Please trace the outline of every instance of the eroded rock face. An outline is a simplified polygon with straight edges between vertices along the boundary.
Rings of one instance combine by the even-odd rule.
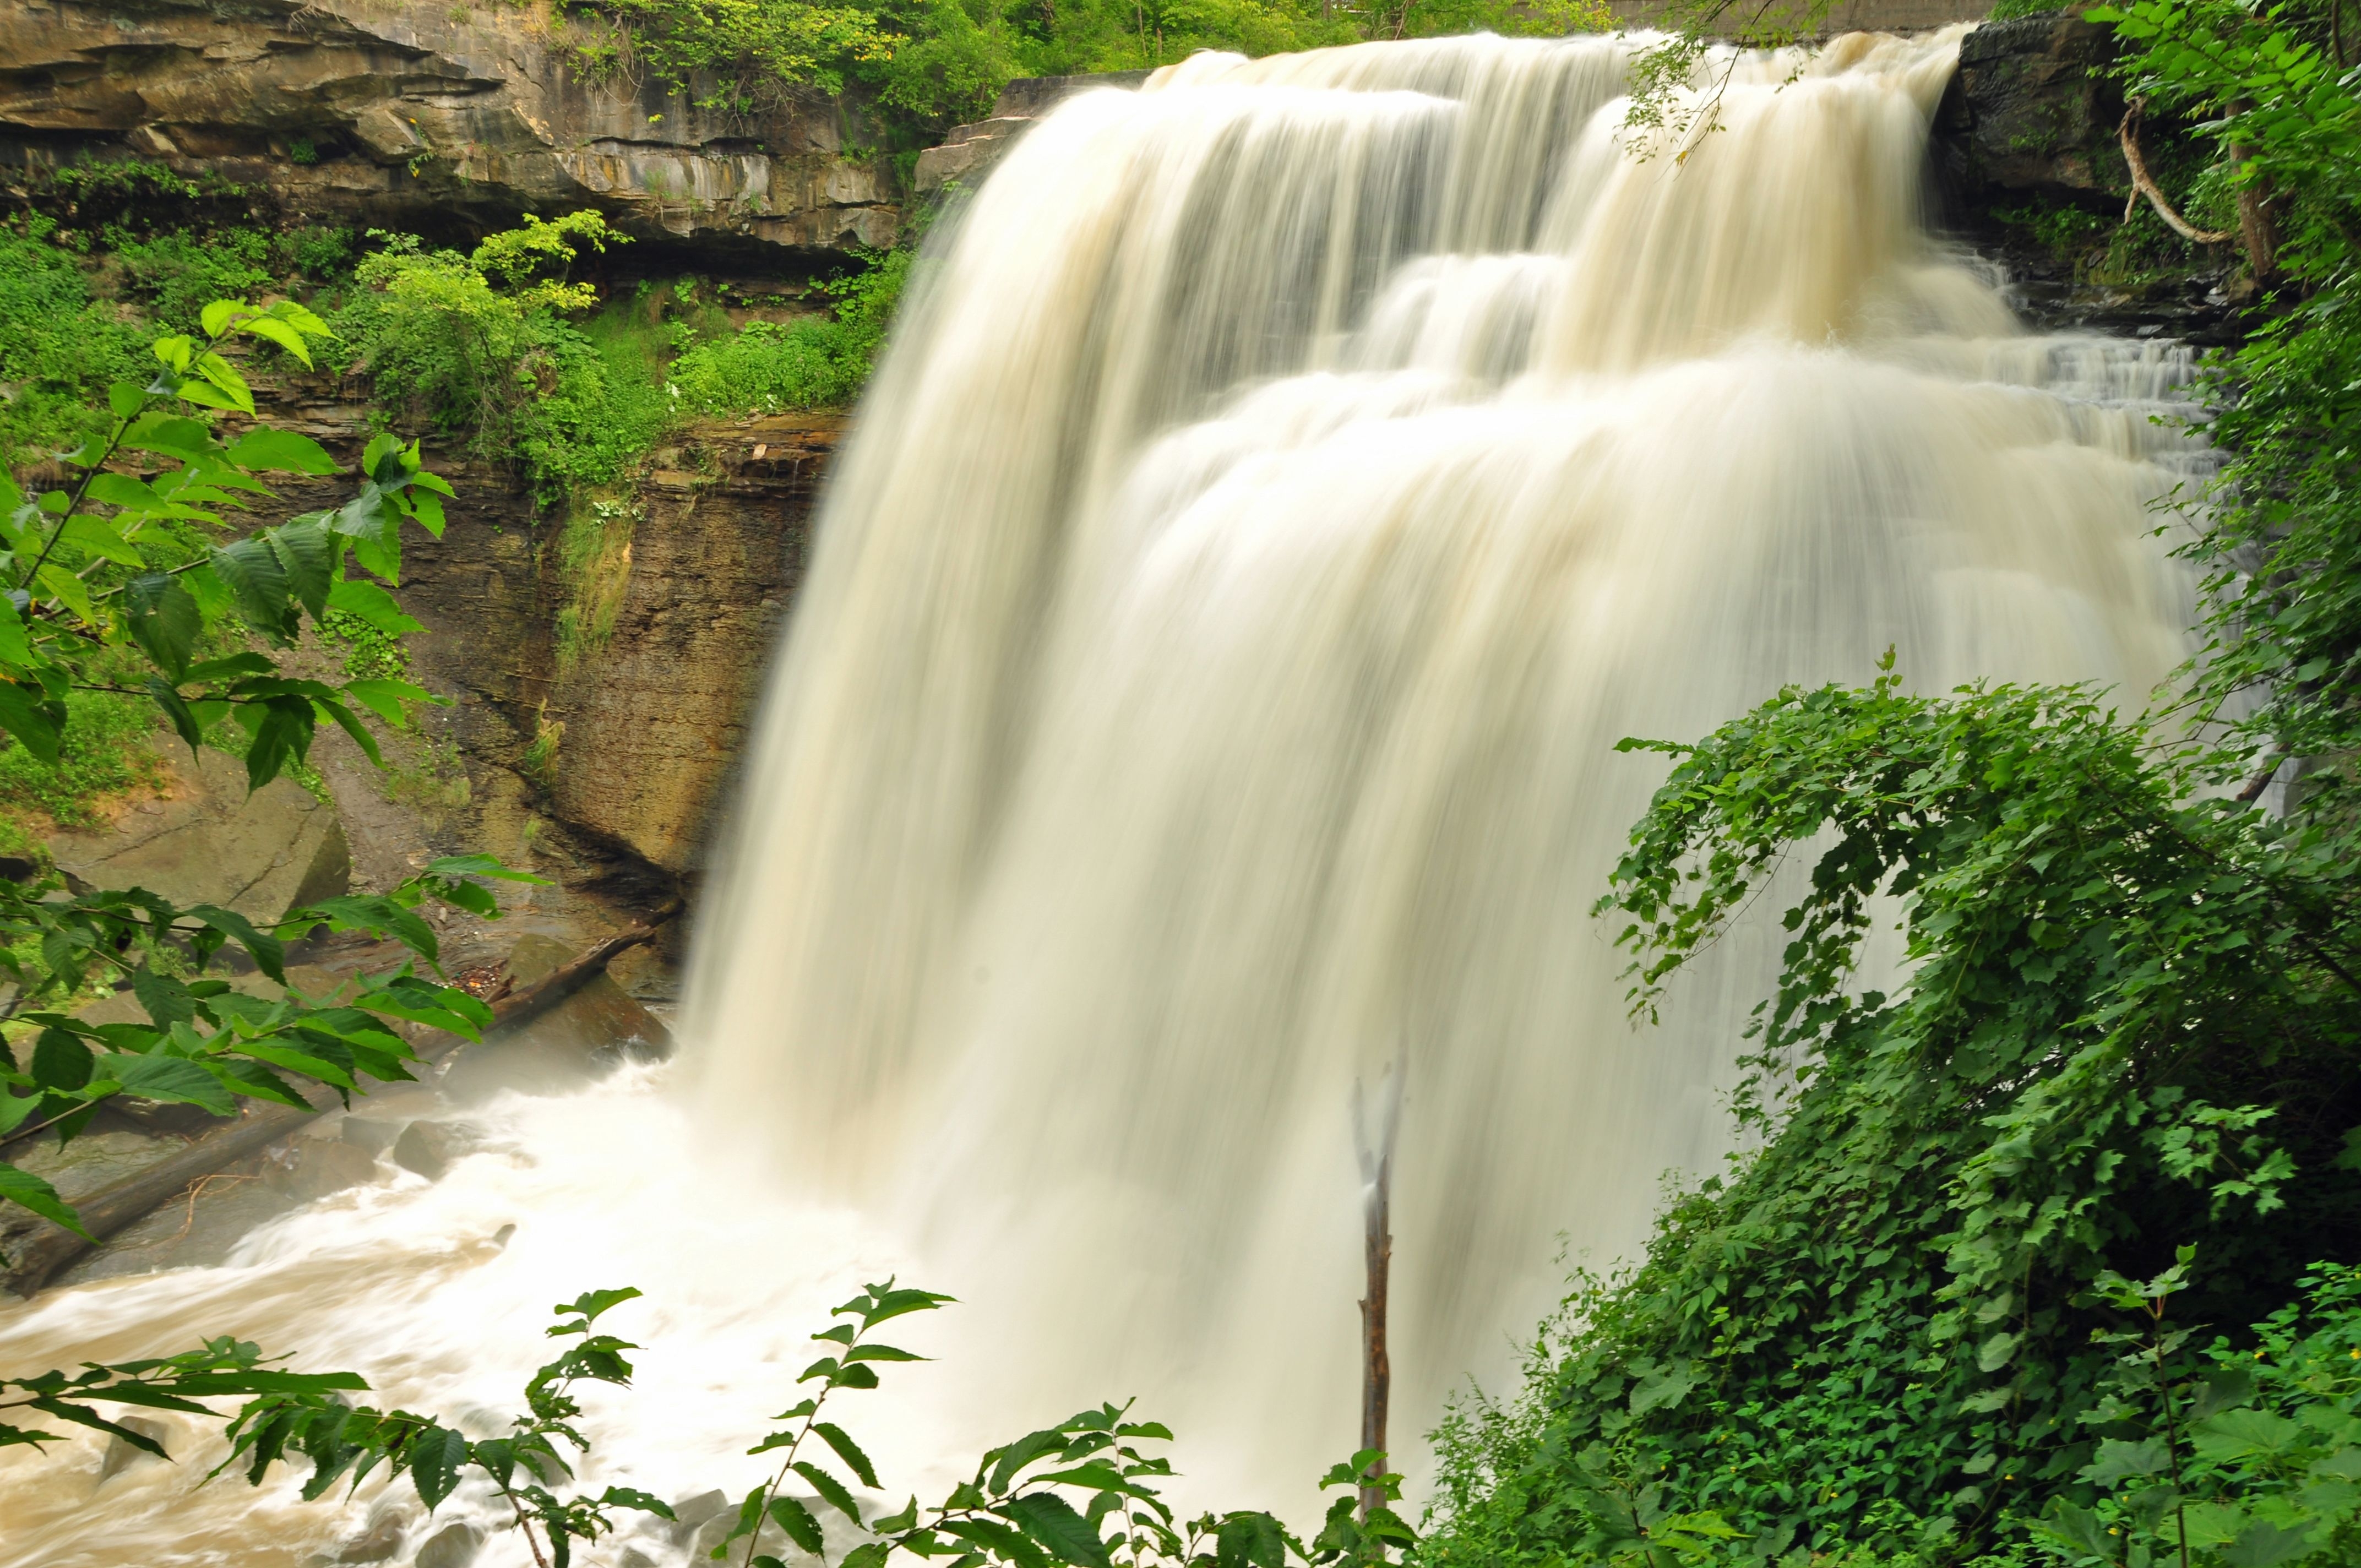
[[[2106,71],[2115,54],[2112,27],[2084,20],[2076,8],[1982,24],[1962,38],[1958,72],[1938,114],[1937,149],[1951,179],[1969,191],[2036,193],[2119,207],[2130,188],[2116,137],[2125,104],[2119,85]]]
[[[414,678],[454,703],[422,716],[436,747],[455,751],[467,777],[450,779],[438,852],[478,848],[572,880],[647,868],[675,876],[700,870],[771,654],[801,577],[813,508],[844,423],[841,414],[794,414],[692,427],[667,447],[613,524],[620,535],[594,582],[570,578],[562,566],[565,516],[539,510],[502,467],[428,442],[429,463],[456,488],[442,540],[413,534],[405,547],[401,600],[427,630],[411,641]],[[261,387],[266,416],[353,461],[368,433],[368,408],[324,378]],[[339,502],[350,480],[283,478],[263,521]],[[559,626],[588,595],[607,597],[602,630],[567,644]],[[322,764],[332,788],[382,789],[374,770]],[[579,872],[526,855],[564,850]],[[625,904],[660,902],[653,887]],[[570,847],[551,844],[553,828],[571,838]]]
[[[882,142],[855,103],[809,92],[745,116],[707,111],[654,82],[598,77],[576,52],[588,35],[541,9],[427,0],[0,0],[0,159],[31,170],[89,158],[135,156],[268,189],[288,210],[386,225],[507,225],[520,213],[598,207],[629,232],[828,252],[893,243],[902,220],[890,158],[847,151]]]

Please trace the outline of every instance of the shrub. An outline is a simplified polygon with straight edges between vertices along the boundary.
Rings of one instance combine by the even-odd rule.
[[[837,302],[832,314],[782,323],[754,321],[734,334],[691,345],[675,358],[668,377],[682,412],[716,415],[848,406],[856,400],[870,373],[909,273],[911,253],[898,251],[867,256],[868,268],[852,277],[818,285]]]
[[[267,265],[271,247],[270,236],[251,227],[221,229],[199,235],[184,231],[170,231],[141,240],[118,228],[110,228],[104,237],[125,269],[134,292],[158,324],[175,332],[195,331],[203,307],[214,299],[246,299],[269,290],[273,280]]]
[[[55,224],[36,214],[20,228],[0,227],[0,468],[21,464],[46,451],[71,447],[96,433],[104,422],[104,411],[90,405],[99,388],[115,377],[145,376],[142,335],[90,297],[86,276],[75,257],[48,241]]]

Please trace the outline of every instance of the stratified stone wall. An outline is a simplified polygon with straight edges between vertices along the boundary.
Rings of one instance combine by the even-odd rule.
[[[586,74],[575,48],[589,35],[544,10],[428,0],[0,0],[0,163],[29,172],[77,159],[137,156],[263,188],[287,210],[390,226],[506,225],[520,213],[598,208],[630,233],[822,252],[893,243],[902,217],[890,158],[847,150],[881,144],[858,103],[801,91],[746,116],[708,111],[631,73]]]

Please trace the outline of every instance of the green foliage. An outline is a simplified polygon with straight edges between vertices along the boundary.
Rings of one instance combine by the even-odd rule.
[[[5,401],[0,401],[0,467],[14,467],[52,450],[75,446],[99,431],[105,417],[93,403],[109,379],[143,374],[144,337],[90,296],[86,277],[74,257],[49,241],[56,225],[37,214],[19,226],[0,227],[0,383],[5,383]]]
[[[358,237],[351,229],[339,226],[303,225],[283,231],[271,238],[272,263],[282,272],[317,282],[325,282],[340,279],[350,270],[358,252]]]
[[[1904,696],[1890,675],[1867,690],[1791,690],[1692,747],[1637,742],[1679,760],[1633,837],[1604,905],[1629,915],[1636,1008],[1643,1016],[1672,974],[1715,940],[1782,857],[1808,852],[1809,887],[1783,918],[1790,938],[1777,995],[1759,1012],[1738,1113],[1762,1147],[1669,1209],[1636,1272],[1579,1294],[1523,1417],[1463,1418],[1448,1442],[1454,1550],[1471,1555],[1576,1550],[1600,1525],[1590,1476],[1611,1471],[1664,1487],[1666,1509],[1713,1511],[1763,1556],[1852,1543],[1959,1560],[2015,1539],[2017,1519],[2092,1462],[2085,1419],[2103,1400],[2114,1356],[2091,1338],[2123,1324],[2104,1288],[2197,1245],[2188,1298],[2207,1321],[2251,1322],[2283,1303],[2310,1258],[2361,1253],[2361,1180],[2340,1161],[2361,1112],[2351,1089],[2361,1032],[2354,859],[2331,834],[2193,792],[2191,773],[2080,692],[1974,688],[1940,700]],[[1882,895],[1902,900],[1909,984],[1900,996],[1851,990]]]
[[[414,236],[376,236],[384,243],[357,268],[354,295],[336,321],[385,406],[452,434],[467,433],[484,455],[513,461],[547,500],[578,486],[609,483],[625,474],[664,430],[670,413],[642,343],[619,330],[594,337],[565,318],[596,304],[595,290],[566,276],[581,250],[620,242],[596,213],[585,212],[491,236],[471,255],[423,249]]]
[[[272,344],[304,363],[325,324],[291,301],[261,309],[226,300],[203,308],[197,332],[157,340],[148,383],[113,382],[94,437],[61,457],[65,482],[27,498],[9,475],[0,482],[0,723],[12,749],[70,781],[78,749],[92,740],[90,693],[140,698],[193,751],[210,742],[244,758],[250,788],[304,769],[316,724],[335,722],[376,762],[379,745],[359,714],[397,728],[425,693],[399,680],[355,678],[339,685],[290,677],[259,648],[209,656],[225,638],[286,649],[334,608],[392,633],[408,625],[384,586],[398,580],[404,522],[441,532],[444,482],[423,467],[414,446],[380,435],[363,453],[358,491],[341,507],[192,548],[226,527],[223,510],[269,491],[264,474],[334,475],[338,466],[309,438],[253,422],[227,442],[208,421],[216,412],[254,417],[251,389],[222,349],[235,336]],[[294,990],[256,997],[202,973],[226,944],[284,988],[286,942],[324,930],[360,930],[397,941],[431,965],[440,951],[433,927],[415,912],[430,897],[489,916],[499,911],[482,877],[518,877],[480,856],[440,861],[389,894],[341,897],[291,913],[267,931],[225,908],[180,907],[143,888],[67,896],[55,876],[0,883],[0,968],[15,987],[0,1015],[19,1026],[0,1047],[0,1135],[78,1134],[104,1102],[122,1093],[232,1114],[242,1098],[309,1107],[287,1073],[349,1095],[364,1079],[403,1080],[413,1053],[389,1021],[415,1021],[472,1036],[490,1014],[473,996],[401,970],[366,978],[338,1006],[318,1007]],[[93,1025],[62,1010],[95,974],[127,980],[149,1022]],[[0,1198],[78,1232],[77,1215],[41,1178],[0,1163]]]
[[[667,375],[679,410],[684,413],[722,415],[848,406],[856,400],[883,346],[888,324],[909,277],[911,252],[867,253],[862,272],[816,286],[836,302],[833,314],[781,323],[755,321],[730,335],[693,343],[676,356]]]
[[[2170,1321],[2170,1299],[2183,1286],[2191,1256],[2186,1248],[2172,1268],[2144,1283],[2109,1275],[2099,1282],[2100,1296],[2142,1327],[2101,1337],[2120,1353],[2102,1382],[2102,1399],[2083,1419],[2098,1447],[2071,1492],[2054,1497],[2033,1530],[2036,1543],[2058,1563],[2082,1568],[2145,1568],[2157,1562],[2218,1562],[2231,1568],[2268,1568],[2320,1555],[2350,1562],[2361,1505],[2361,1269],[2323,1264],[2302,1280],[2303,1299],[2284,1306],[2235,1343],[2218,1337],[2201,1360],[2185,1353],[2196,1332]]]
[[[201,235],[173,230],[142,240],[117,227],[105,235],[108,247],[127,273],[133,294],[146,306],[154,323],[174,332],[195,331],[203,307],[214,300],[239,299],[269,287],[272,280],[266,264],[271,249],[269,236],[253,228],[221,229]]]
[[[743,1498],[731,1531],[709,1556],[752,1568],[785,1568],[776,1552],[788,1543],[828,1563],[828,1540],[810,1505],[781,1489],[792,1478],[868,1537],[840,1557],[838,1568],[884,1568],[897,1553],[962,1568],[1396,1568],[1419,1538],[1394,1509],[1402,1481],[1373,1449],[1332,1467],[1321,1486],[1345,1489],[1308,1543],[1268,1513],[1238,1510],[1181,1522],[1156,1487],[1174,1474],[1169,1459],[1144,1451],[1173,1436],[1161,1423],[1128,1420],[1128,1407],[1104,1405],[990,1451],[942,1502],[864,1519],[853,1489],[881,1489],[874,1463],[842,1425],[820,1418],[834,1395],[877,1389],[880,1367],[926,1359],[872,1337],[879,1324],[942,1307],[950,1297],[887,1281],[870,1285],[830,1314],[840,1321],[811,1336],[823,1352],[795,1381],[809,1389],[748,1453],[779,1454],[774,1474]],[[596,1496],[555,1492],[575,1474],[566,1454],[589,1452],[572,1387],[582,1381],[629,1386],[632,1343],[597,1330],[597,1319],[642,1293],[631,1288],[591,1291],[558,1308],[549,1336],[576,1341],[528,1381],[524,1412],[503,1436],[476,1440],[427,1416],[357,1406],[347,1396],[368,1385],[349,1373],[303,1377],[269,1370],[253,1347],[225,1340],[174,1361],[102,1365],[1,1384],[33,1395],[1,1406],[125,1433],[93,1407],[108,1401],[214,1414],[193,1398],[255,1396],[225,1422],[233,1453],[213,1474],[236,1467],[259,1486],[275,1464],[307,1461],[307,1500],[384,1469],[390,1478],[406,1475],[430,1511],[450,1497],[472,1472],[489,1480],[523,1533],[535,1562],[570,1568],[574,1546],[611,1533],[617,1508],[672,1519],[669,1507],[642,1492],[610,1486]],[[54,1442],[54,1434],[0,1422],[0,1445]],[[124,1433],[146,1452],[164,1453],[156,1442]]]
[[[835,5],[803,0],[581,0],[574,14],[604,26],[577,51],[593,75],[642,71],[704,108],[744,112],[806,83],[834,93],[852,83],[868,88],[891,115],[901,144],[917,145],[950,122],[982,117],[1008,81],[1019,76],[1131,70],[1176,62],[1203,49],[1261,55],[1385,38],[1422,37],[1486,30],[1510,35],[1553,36],[1611,25],[1599,0],[1395,0],[1367,6],[1324,5],[1317,0],[856,0]]]
[[[86,828],[96,824],[95,805],[102,799],[159,784],[164,777],[161,761],[151,743],[159,727],[153,704],[107,692],[69,691],[66,699],[67,717],[55,763],[46,762],[13,740],[0,747],[0,807],[17,813],[37,812],[61,828]]]

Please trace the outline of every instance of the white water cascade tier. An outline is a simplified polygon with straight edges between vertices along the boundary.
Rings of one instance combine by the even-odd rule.
[[[2026,333],[1990,278],[1924,233],[1918,172],[1959,35],[1851,37],[1814,55],[1716,59],[1719,126],[1679,149],[1621,135],[1630,39],[1426,41],[1259,60],[1202,55],[1137,91],[1082,94],[1038,126],[939,236],[826,500],[815,565],[770,688],[721,872],[701,914],[680,1061],[581,1092],[481,1107],[494,1142],[444,1178],[349,1193],[258,1232],[227,1266],[75,1288],[0,1321],[9,1365],[175,1348],[200,1331],[236,1332],[370,1375],[387,1399],[491,1420],[541,1354],[544,1308],[593,1285],[646,1288],[618,1327],[652,1346],[639,1387],[594,1407],[595,1475],[667,1495],[750,1483],[745,1441],[779,1407],[826,1305],[889,1267],[963,1299],[919,1334],[942,1365],[901,1370],[846,1418],[908,1483],[1088,1402],[1129,1397],[1178,1427],[1198,1499],[1312,1513],[1311,1483],[1356,1434],[1360,1211],[1348,1113],[1353,1083],[1402,1063],[1407,1087],[1394,1203],[1395,1446],[1403,1451],[1470,1377],[1500,1390],[1576,1253],[1605,1266],[1643,1239],[1665,1175],[1715,1164],[1740,1023],[1773,972],[1776,930],[1758,921],[1684,982],[1661,1028],[1628,1026],[1611,929],[1587,914],[1664,762],[1611,750],[1625,734],[1691,739],[1789,682],[1865,681],[1888,646],[1923,690],[1982,677],[2107,683],[2134,708],[2183,655],[2191,596],[2148,509],[2205,459],[2168,421],[2185,349]],[[149,1465],[92,1490],[96,1448],[81,1458],[0,1459],[12,1512],[0,1564],[302,1563],[356,1527],[291,1496]],[[512,1533],[485,1544],[487,1568],[526,1561]]]

